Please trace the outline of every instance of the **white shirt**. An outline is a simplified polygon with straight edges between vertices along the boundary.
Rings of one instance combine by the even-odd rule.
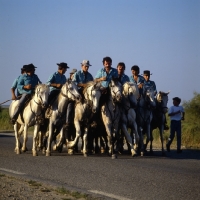
[[[168,112],[168,114],[170,114],[174,112],[180,111],[180,113],[178,113],[172,116],[170,116],[170,119],[173,120],[180,121],[182,117],[182,112],[183,114],[184,110],[182,106],[171,106]]]

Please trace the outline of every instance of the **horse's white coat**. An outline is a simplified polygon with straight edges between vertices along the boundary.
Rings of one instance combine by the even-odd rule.
[[[46,156],[50,156],[51,154],[51,147],[52,137],[55,130],[55,128],[61,129],[60,130],[60,138],[63,138],[64,132],[63,126],[64,122],[62,120],[62,116],[65,115],[67,107],[67,104],[69,100],[74,101],[80,101],[81,99],[81,97],[78,91],[77,85],[73,82],[72,81],[68,81],[62,86],[60,94],[58,96],[57,100],[53,103],[52,107],[52,111],[53,110],[50,118],[49,119],[49,132],[48,139],[47,143]]]
[[[34,126],[33,143],[32,152],[34,157],[35,156],[37,155],[36,146],[36,140],[38,136],[38,132],[40,127],[39,117],[41,119],[42,112],[42,108],[47,105],[48,100],[49,88],[47,85],[43,84],[39,84],[35,89],[35,93],[34,95],[23,111],[23,119],[22,121],[20,114],[18,117],[17,121],[14,125],[16,144],[15,150],[17,154],[21,154],[20,147],[20,135],[23,131],[24,133],[24,138],[22,147],[22,151],[26,151],[27,149],[26,144],[28,127]],[[13,100],[9,108],[9,114],[11,118],[13,118],[12,117],[17,106],[18,106],[19,100],[15,100],[14,102]],[[20,126],[20,130],[18,131],[19,126]]]
[[[113,140],[115,136],[116,138],[116,134],[118,134],[119,123],[120,117],[120,108],[118,104],[117,103],[121,102],[122,96],[122,87],[120,83],[112,80],[110,84],[109,85],[110,92],[108,101],[103,104],[101,108],[101,112],[103,123],[104,123],[107,134],[108,142],[109,152],[113,157],[114,155],[114,142]]]
[[[77,143],[80,136],[83,135],[83,153],[85,157],[87,154],[87,148],[86,150],[87,142],[87,137],[90,124],[88,123],[88,119],[91,116],[92,112],[96,113],[99,108],[99,102],[101,95],[101,85],[100,83],[92,82],[88,82],[83,92],[85,99],[85,101],[77,103],[75,107],[75,112],[74,123],[76,131],[76,136],[74,140],[70,142],[68,142],[68,148],[72,148]],[[83,126],[84,132],[82,135],[81,131],[81,126]]]
[[[123,85],[122,110],[121,117],[121,128],[123,132],[125,135],[126,140],[130,146],[132,156],[136,155],[135,149],[133,148],[133,138],[136,139],[135,148],[136,148],[137,145],[139,140],[139,137],[137,129],[136,117],[136,113],[133,107],[133,106],[136,107],[137,105],[137,100],[139,96],[139,93],[137,85],[131,82],[128,82]],[[131,130],[131,134],[128,133],[128,128],[132,129]]]

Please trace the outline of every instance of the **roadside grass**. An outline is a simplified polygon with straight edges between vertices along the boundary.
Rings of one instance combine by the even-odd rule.
[[[0,177],[2,180],[3,181],[5,179],[12,179],[16,181],[20,181],[23,185],[23,183],[26,184],[28,183],[29,186],[35,188],[33,189],[38,190],[45,193],[52,192],[56,193],[58,195],[60,194],[62,196],[61,199],[64,200],[80,199],[83,200],[97,200],[101,198],[95,197],[91,196],[93,195],[86,194],[76,191],[72,191],[68,190],[63,187],[57,187],[59,188],[52,187],[48,187],[46,184],[46,188],[43,184],[36,181],[32,180],[19,179],[19,178],[4,174],[0,173]]]

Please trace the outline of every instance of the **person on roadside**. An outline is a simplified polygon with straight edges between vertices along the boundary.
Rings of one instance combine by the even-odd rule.
[[[182,153],[181,144],[181,133],[182,135],[181,126],[181,120],[184,120],[185,114],[184,109],[181,105],[180,107],[181,99],[178,97],[174,97],[173,100],[173,106],[171,106],[168,112],[168,116],[170,117],[170,135],[168,139],[168,141],[166,145],[167,151],[170,152],[170,146],[173,141],[176,132],[177,142],[177,153]]]

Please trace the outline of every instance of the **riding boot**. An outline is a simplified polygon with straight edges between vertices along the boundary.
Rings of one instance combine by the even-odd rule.
[[[67,127],[65,126],[69,126],[73,124],[74,116],[74,102],[69,102],[67,106],[66,117],[66,122],[64,126]]]
[[[20,113],[23,109],[23,106],[20,102],[18,106],[17,106],[13,116],[11,120],[11,123],[14,125],[17,120],[18,117]]]

